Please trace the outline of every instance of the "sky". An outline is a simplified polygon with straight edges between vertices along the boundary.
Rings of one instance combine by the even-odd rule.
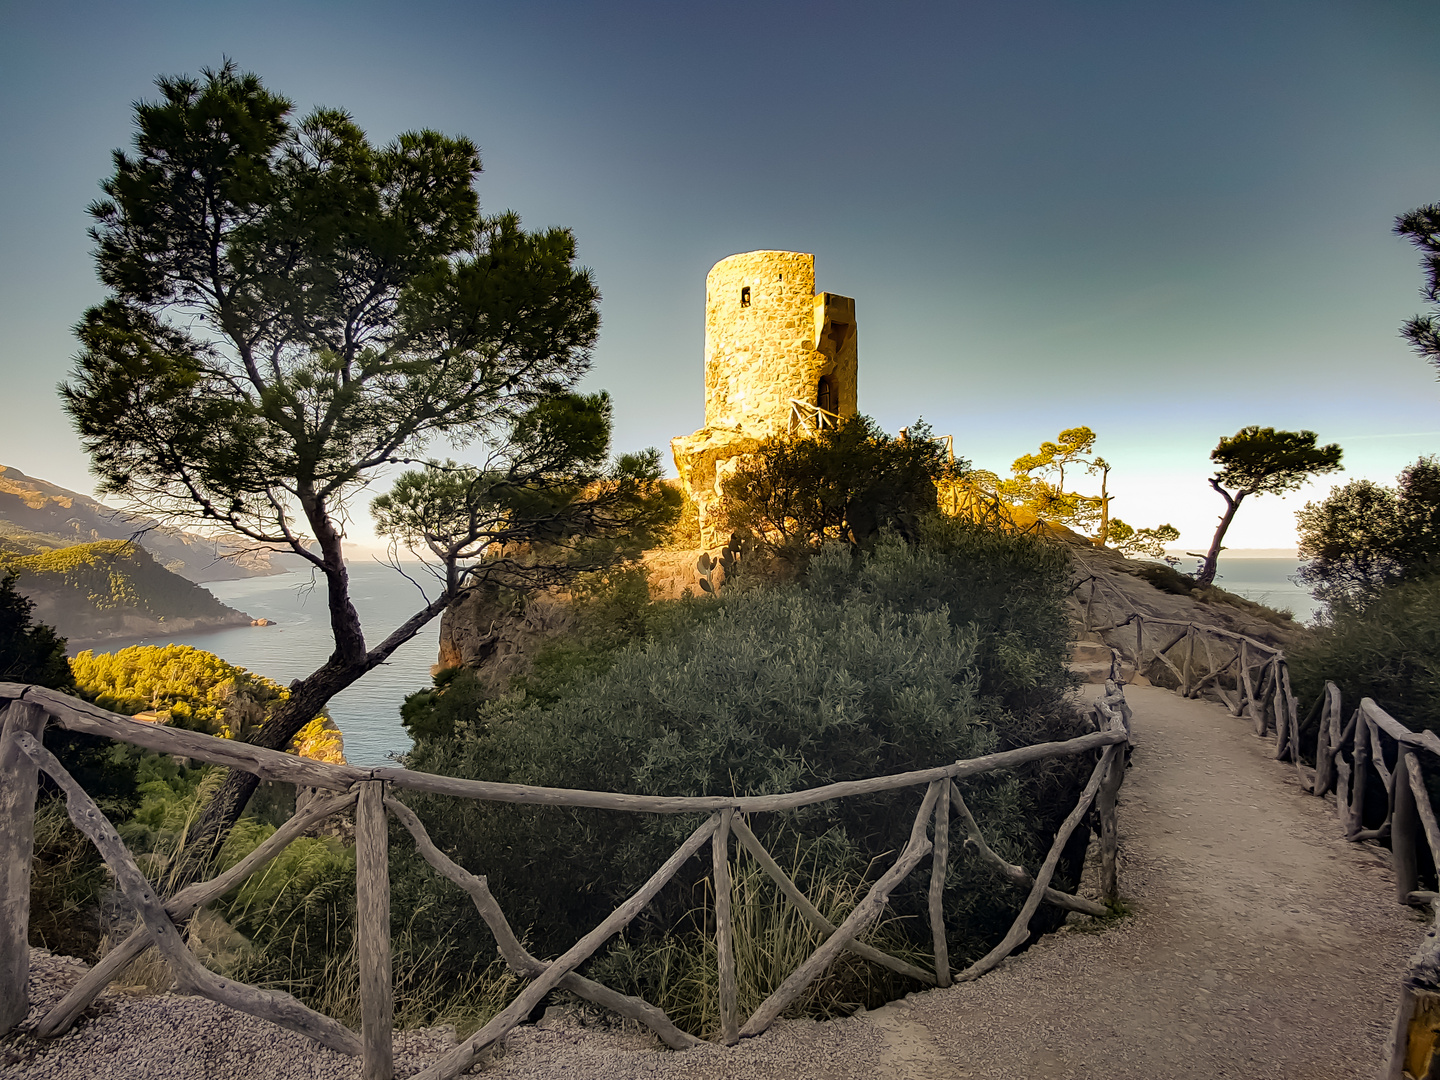
[[[86,493],[94,478],[54,393],[77,351],[70,327],[105,293],[95,277],[85,209],[133,132],[133,102],[152,98],[158,74],[196,73],[229,57],[300,107],[341,106],[378,142],[420,126],[472,137],[482,148],[482,209],[515,209],[529,227],[570,226],[603,294],[601,336],[585,386],[613,394],[616,451],[661,446],[702,424],[704,278],[713,262],[762,247],[815,253],[817,288],[857,299],[860,409],[892,432],[921,416],[977,466],[999,471],[1064,428],[1088,424],[1112,470],[1113,512],[1136,527],[1172,522],[1191,551],[1207,542],[1224,503],[1206,484],[1216,440],[1250,424],[1313,432],[1342,446],[1347,469],[1292,496],[1247,500],[1226,540],[1232,549],[1293,546],[1295,510],[1353,476],[1388,482],[1418,455],[1440,451],[1440,384],[1397,333],[1403,320],[1425,309],[1418,254],[1391,231],[1395,215],[1440,199],[1440,24],[1430,3],[1366,0],[1167,2],[725,3],[227,3],[0,3],[0,377],[4,392],[0,463]]]

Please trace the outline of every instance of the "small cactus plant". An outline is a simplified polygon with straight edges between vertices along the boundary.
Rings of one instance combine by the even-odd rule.
[[[702,552],[697,560],[698,581],[702,591],[710,595],[717,595],[721,586],[734,572],[745,545],[743,540],[738,534],[732,536],[716,558],[712,558],[709,552]],[[721,571],[717,577],[715,570]]]

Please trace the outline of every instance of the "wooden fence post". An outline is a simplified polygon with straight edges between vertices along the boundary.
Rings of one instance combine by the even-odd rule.
[[[390,928],[390,887],[388,873],[388,824],[384,805],[385,781],[375,780],[359,781],[356,814],[356,863],[357,945],[363,1050],[361,1080],[392,1080],[394,1070],[392,1047],[393,1009]]]
[[[1315,765],[1315,777],[1312,787],[1312,793],[1318,797],[1323,797],[1330,789],[1335,780],[1334,753],[1331,743],[1331,699],[1327,689],[1322,691],[1316,746]]]
[[[1418,889],[1417,844],[1419,829],[1419,818],[1414,794],[1411,789],[1406,759],[1410,748],[1400,742],[1392,778],[1393,800],[1391,831],[1392,865],[1395,873],[1397,898],[1400,903],[1409,904],[1410,893]]]
[[[724,1045],[733,1046],[739,1041],[739,1029],[731,902],[731,878],[728,857],[733,809],[727,808],[721,812],[719,825],[711,840],[713,879],[715,892],[719,1009],[721,1040]]]
[[[1350,808],[1350,831],[1346,839],[1354,840],[1365,827],[1364,822],[1365,803],[1370,767],[1370,745],[1369,722],[1361,709],[1357,708],[1352,748],[1353,769]]]
[[[1377,1075],[1377,1080],[1400,1080],[1404,1077],[1427,1077],[1433,1075],[1438,1063],[1435,1059],[1440,1048],[1440,985],[1436,982],[1440,969],[1440,933],[1433,925],[1411,960],[1405,976],[1401,982],[1401,1000],[1392,1029],[1387,1060]]]
[[[14,735],[23,731],[40,739],[47,718],[40,706],[13,699],[0,716],[0,1036],[24,1020],[28,1010],[28,926],[35,804],[38,778],[37,766],[14,743]]]
[[[1101,885],[1102,901],[1112,906],[1119,901],[1118,875],[1118,824],[1116,810],[1119,790],[1123,782],[1126,766],[1125,755],[1123,751],[1115,755],[1097,793],[1096,805],[1100,821]]]
[[[932,854],[932,871],[928,897],[937,987],[951,986],[948,952],[948,944],[944,916],[943,902],[949,850],[950,784],[947,780],[941,787],[934,811],[934,844]]]

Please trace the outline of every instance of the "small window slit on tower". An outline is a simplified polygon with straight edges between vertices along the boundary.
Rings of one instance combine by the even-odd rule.
[[[740,302],[742,307],[746,307],[750,306],[751,300],[751,291],[750,287],[746,286],[741,288],[741,295]]]

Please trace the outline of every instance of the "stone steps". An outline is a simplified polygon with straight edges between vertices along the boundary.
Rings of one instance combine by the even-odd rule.
[[[1080,677],[1083,683],[1103,684],[1109,676],[1111,668],[1111,652],[1107,646],[1099,642],[1081,640],[1073,643],[1068,669]],[[1149,685],[1149,680],[1136,673],[1131,663],[1124,661],[1121,666],[1122,680],[1128,684]]]

